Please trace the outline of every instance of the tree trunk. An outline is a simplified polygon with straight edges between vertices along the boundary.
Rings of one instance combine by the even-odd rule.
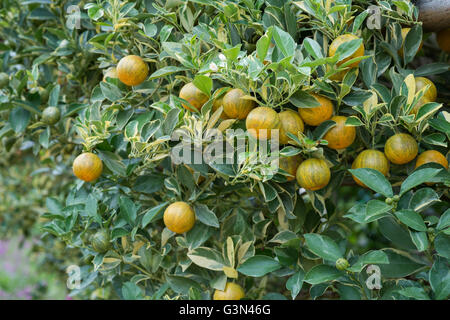
[[[442,29],[450,28],[450,0],[417,0],[416,4],[419,10],[419,20],[423,22],[423,26],[426,31],[438,31]]]

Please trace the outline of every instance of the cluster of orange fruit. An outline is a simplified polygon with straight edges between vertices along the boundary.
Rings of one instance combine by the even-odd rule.
[[[299,108],[298,112],[288,109],[277,113],[272,107],[255,107],[255,101],[246,97],[243,90],[235,88],[228,91],[223,97],[215,99],[213,103],[213,111],[223,106],[222,119],[245,119],[250,134],[259,139],[270,139],[271,130],[278,129],[281,144],[288,144],[290,140],[286,133],[297,134],[304,131],[305,123],[310,126],[317,126],[327,120],[334,120],[337,124],[325,134],[324,139],[328,141],[328,147],[337,150],[344,149],[352,144],[356,136],[355,127],[345,125],[347,117],[338,115],[333,116],[333,105],[329,99],[315,93],[311,93],[321,106],[310,108]],[[372,168],[387,176],[389,172],[389,162],[400,165],[411,161],[418,155],[418,145],[412,136],[404,133],[398,133],[388,139],[383,152],[373,149],[364,150],[354,160],[351,168]],[[295,176],[300,186],[308,190],[320,190],[328,184],[331,176],[330,170],[325,160],[314,158],[303,161],[299,155],[280,159],[280,168],[289,174],[288,181],[292,181]],[[147,78],[149,70],[143,59],[135,55],[128,55],[121,59],[116,68],[110,68],[103,77],[118,78],[123,83],[129,86],[139,85]],[[166,228],[178,234],[185,233],[193,228],[196,218],[194,210],[188,202],[178,201],[169,205],[164,212],[163,219]],[[88,182],[96,180],[102,174],[103,164],[99,157],[91,152],[85,152],[78,156],[73,162],[73,173],[80,179]],[[197,113],[210,98],[191,82],[182,87],[179,97],[187,101],[190,105],[182,104],[189,111]],[[224,291],[216,290],[213,297],[214,300],[241,300],[245,294],[241,286],[233,282],[227,282]],[[416,114],[419,107],[428,102],[435,101],[437,94],[436,88],[430,80],[422,77],[416,77],[416,92],[426,86],[430,85],[418,105],[412,112]],[[416,163],[416,168],[426,163],[433,162],[438,163],[448,169],[448,161],[439,151],[429,150],[418,156]],[[334,56],[341,44],[359,38],[354,35],[346,34],[335,39],[329,47],[329,56]],[[450,28],[438,34],[437,39],[440,46],[444,51],[450,52]],[[364,46],[362,45],[350,56],[338,62],[338,66],[364,54]],[[349,70],[358,67],[359,60],[348,66],[347,70],[334,75],[331,79],[341,81]],[[402,32],[403,41],[410,28],[404,28]],[[358,184],[365,187],[363,183],[354,177]]]

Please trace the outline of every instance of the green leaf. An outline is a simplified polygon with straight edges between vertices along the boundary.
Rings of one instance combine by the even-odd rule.
[[[445,258],[450,259],[450,236],[442,233],[439,233],[436,237],[434,241],[435,248],[437,253],[441,256]]]
[[[410,230],[409,230],[411,238],[414,244],[419,252],[422,252],[428,249],[429,248],[429,244],[428,237],[426,232],[418,232]]]
[[[199,284],[195,281],[191,279],[185,277],[172,275],[166,275],[166,280],[172,290],[177,293],[187,295],[189,292],[190,288],[194,287],[195,288],[201,290],[201,288]]]
[[[118,101],[119,100],[123,97],[119,88],[113,84],[108,82],[102,82],[104,81],[100,82],[100,88],[104,97],[112,102]]]
[[[401,186],[400,192],[400,196],[416,186],[426,182],[428,181],[440,172],[443,169],[425,168],[419,168],[416,170],[405,179]]]
[[[141,221],[142,228],[144,228],[151,222],[157,219],[158,214],[160,214],[166,206],[167,206],[168,202],[164,202],[146,211],[142,219],[142,223]],[[161,215],[159,218],[160,218],[163,216]]]
[[[287,288],[291,292],[291,296],[293,300],[296,298],[300,291],[303,285],[303,281],[305,276],[304,270],[300,270],[295,273],[287,280],[286,285],[286,290]]]
[[[194,78],[193,82],[195,86],[209,97],[211,94],[211,92],[213,83],[212,78],[204,75],[198,75]]]
[[[311,270],[309,270],[305,277],[304,281],[312,285],[314,285],[331,281],[335,280],[344,275],[345,274],[341,271],[340,271],[334,267],[327,265],[316,265],[318,266],[314,266]]]
[[[386,216],[386,212],[390,211],[393,207],[387,204],[383,201],[382,201],[374,199],[368,202],[367,205],[366,209],[365,222],[371,222],[379,219],[385,216]]]
[[[270,257],[262,255],[256,255],[249,258],[242,264],[236,270],[245,275],[253,277],[261,277],[269,273],[277,270],[281,268],[280,263],[274,259]]]
[[[190,251],[187,255],[192,262],[201,267],[211,270],[218,271],[222,271],[225,264],[221,253],[214,249],[209,248],[205,247],[199,247]]]
[[[442,215],[439,220],[438,224],[436,228],[439,230],[442,230],[450,226],[450,209],[447,209]]]
[[[290,57],[294,55],[296,46],[296,42],[293,39],[290,34],[275,26],[273,32],[273,38],[277,47],[285,57]]]
[[[426,294],[425,290],[421,287],[408,287],[398,291],[400,294],[406,297],[411,298],[418,300],[430,300],[429,296]]]
[[[195,206],[195,212],[196,216],[203,224],[217,228],[219,228],[219,222],[214,212],[211,211],[206,205],[202,204],[198,205],[197,203]]]
[[[435,261],[429,273],[429,281],[434,293],[437,300],[443,300],[448,298],[450,294],[450,269],[449,264],[447,259],[447,261],[443,258],[438,257]]]
[[[315,59],[319,59],[323,58],[322,50],[319,44],[314,40],[310,38],[305,38],[303,42],[303,45],[308,53]]]
[[[393,243],[397,247],[409,250],[415,250],[415,246],[411,239],[409,234],[407,230],[403,227],[395,220],[391,217],[386,217],[378,220],[379,229],[382,235]]]
[[[419,271],[425,267],[423,264],[418,263],[411,259],[409,255],[405,253],[391,249],[386,249],[385,252],[388,256],[389,262],[388,264],[383,264],[379,266],[383,278],[400,278],[405,277]]]
[[[133,201],[127,197],[123,196],[119,198],[120,213],[123,218],[131,225],[135,225],[135,222],[137,214],[137,208]]]
[[[432,204],[437,201],[439,201],[439,196],[433,189],[429,188],[423,188],[415,192],[412,198],[411,198],[409,207],[415,211],[421,211],[428,207]]]
[[[306,92],[300,90],[296,92],[288,99],[295,106],[299,108],[310,108],[319,107],[320,103],[311,95]]]
[[[334,262],[339,259],[343,257],[341,250],[337,244],[333,240],[327,236],[312,233],[304,235],[308,249],[325,260]]]
[[[413,210],[406,209],[395,212],[395,214],[400,221],[409,227],[417,231],[423,231],[423,232],[427,230],[426,226],[421,216],[416,212]]]
[[[30,120],[31,116],[30,112],[21,107],[17,107],[13,109],[12,109],[9,115],[9,122],[11,126],[12,129],[17,133],[24,132]]]
[[[386,197],[392,197],[393,193],[392,188],[389,182],[384,175],[377,170],[366,168],[359,168],[357,169],[349,169],[349,172],[361,181],[368,187],[376,192],[380,193]]]
[[[161,68],[156,71],[150,75],[149,80],[153,80],[159,78],[165,77],[171,74],[181,72],[188,70],[185,68],[174,66],[167,66],[162,68]]]
[[[368,252],[367,252],[358,258],[357,262],[354,263],[349,269],[350,271],[355,272],[361,272],[366,265],[373,264],[377,265],[380,264],[386,264],[390,263],[388,257],[384,251],[378,250],[373,250]]]
[[[122,287],[122,295],[125,300],[142,300],[144,296],[141,288],[136,285],[135,283],[129,282],[125,282]]]

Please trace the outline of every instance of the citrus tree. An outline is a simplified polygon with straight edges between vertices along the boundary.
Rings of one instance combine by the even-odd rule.
[[[58,172],[53,179],[65,192],[54,190],[46,197],[46,211],[40,214],[42,235],[63,240],[68,250],[75,250],[82,284],[71,291],[73,296],[133,299],[446,299],[450,294],[450,229],[448,151],[450,113],[444,108],[449,96],[448,31],[436,35],[423,33],[417,9],[410,1],[287,0],[245,1],[174,0],[122,1],[25,1],[3,0],[1,35],[1,130],[3,154],[20,149],[28,149],[40,166]]]

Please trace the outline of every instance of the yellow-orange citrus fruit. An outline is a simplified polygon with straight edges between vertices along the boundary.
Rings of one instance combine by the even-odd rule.
[[[184,108],[192,112],[196,112],[201,110],[202,106],[209,100],[208,96],[195,86],[193,82],[192,82],[185,84],[181,89],[179,95],[179,97],[187,101],[195,109],[189,108],[191,107],[183,103],[182,105]]]
[[[437,40],[438,44],[441,49],[442,50],[448,53],[450,53],[450,28],[449,28],[442,30],[437,33]]]
[[[217,111],[218,108],[223,105],[223,97],[222,97],[214,100],[212,107],[212,114]],[[228,118],[224,111],[222,109],[222,112],[220,116],[221,119],[228,119]]]
[[[227,282],[224,291],[219,290],[215,290],[213,297],[213,300],[239,300],[243,298],[244,298],[245,294],[243,288],[239,285],[235,283],[231,282]]]
[[[403,57],[403,52],[404,44],[406,37],[409,32],[411,28],[402,28],[401,32],[402,38],[402,45],[400,49],[398,51],[399,56],[402,57]],[[419,46],[418,51],[420,51],[423,45],[423,41],[422,40]]]
[[[312,158],[304,161],[299,165],[296,173],[296,177],[297,181],[302,188],[313,191],[321,189],[325,187],[329,183],[331,175],[330,169],[329,169],[325,160]]]
[[[119,62],[117,66],[117,75],[120,81],[125,84],[129,86],[135,86],[140,84],[145,81],[149,73],[149,69],[147,64],[141,57],[134,55],[129,55],[122,58]]]
[[[117,69],[115,67],[111,67],[106,70],[103,77],[103,81],[106,82],[106,79],[109,78],[118,78]]]
[[[101,159],[96,155],[90,152],[86,152],[76,157],[73,163],[73,172],[77,178],[87,182],[93,181],[97,179],[102,173],[103,165]]]
[[[429,150],[420,154],[417,158],[415,168],[417,168],[422,165],[431,162],[441,164],[447,170],[449,166],[448,161],[445,156],[441,153],[435,150]]]
[[[244,90],[239,89],[233,89],[228,92],[225,95],[222,102],[225,114],[232,119],[245,119],[249,113],[255,106],[255,102],[252,100],[241,98],[245,96]]]
[[[412,114],[417,114],[417,113],[421,106],[422,106],[427,103],[436,101],[437,97],[437,91],[436,87],[432,81],[427,78],[423,77],[416,77],[415,80],[416,89],[416,93],[428,85],[429,85],[428,89],[426,90],[421,98],[410,112]]]
[[[298,108],[298,111],[303,121],[307,124],[313,126],[317,126],[324,121],[328,120],[332,117],[333,111],[333,105],[331,101],[327,98],[313,93],[312,95],[320,104],[320,106],[311,108]]]
[[[385,176],[389,173],[389,166],[390,168],[389,162],[383,152],[376,150],[372,149],[368,149],[361,152],[355,159],[352,165],[352,169],[364,168],[368,168],[372,169],[377,170]],[[353,178],[357,184],[363,187],[367,186],[354,176]]]
[[[190,205],[185,202],[179,201],[173,203],[167,207],[164,213],[163,218],[165,226],[170,230],[174,232],[179,234],[184,233],[192,229],[195,223],[195,215],[194,211]]]
[[[299,132],[304,132],[304,124],[302,119],[298,113],[290,109],[284,111],[279,113],[279,117],[281,122],[281,125],[279,135],[279,140],[280,144],[286,144],[293,139],[287,136],[287,132],[297,136]]]
[[[299,154],[294,156],[286,157],[281,157],[279,160],[279,168],[285,171],[291,175],[292,176],[285,176],[287,180],[287,181],[291,181],[295,179],[298,167],[302,161],[302,159]]]
[[[344,125],[348,117],[342,116],[335,116],[330,119],[336,122],[336,126],[332,127],[322,138],[328,141],[328,147],[336,150],[343,149],[349,146],[354,142],[356,135],[356,130],[354,126]]]
[[[356,35],[350,34],[347,34],[339,36],[334,40],[333,40],[329,48],[329,57],[331,57],[335,55],[337,50],[338,50],[339,46],[346,42],[357,39],[359,39]],[[338,63],[337,65],[339,66],[352,59],[363,56],[364,54],[364,46],[362,42],[361,44],[358,48],[353,54],[339,62]],[[358,67],[360,61],[358,61],[353,63],[348,66],[350,68],[354,68]]]
[[[403,133],[399,133],[392,136],[386,141],[384,152],[389,161],[395,164],[404,164],[409,162],[413,160],[416,156],[418,152],[418,145],[415,139],[411,135]]]
[[[281,125],[280,118],[278,114],[274,109],[267,107],[258,107],[251,110],[248,115],[246,119],[246,126],[248,133],[255,138],[264,140],[272,138],[271,137],[272,130],[279,130]]]

